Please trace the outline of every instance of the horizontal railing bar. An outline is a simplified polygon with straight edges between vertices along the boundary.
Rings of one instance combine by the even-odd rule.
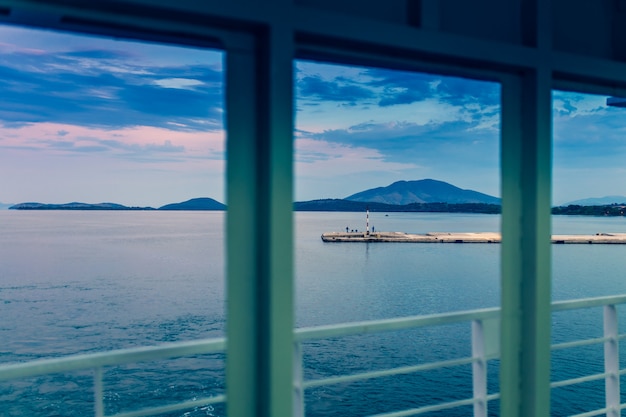
[[[66,357],[37,360],[28,362],[0,366],[0,381],[56,373],[66,372],[76,370],[87,369],[153,360],[221,352],[226,349],[226,338],[217,338],[173,343],[155,346],[131,348],[95,353],[74,355]]]
[[[407,317],[337,324],[296,329],[294,336],[295,341],[302,341],[363,334],[402,330],[413,328],[460,323],[475,320],[481,320],[499,317],[500,308],[491,308],[439,314]],[[554,312],[585,308],[599,307],[607,305],[626,304],[626,295],[589,298],[578,300],[552,302],[552,311]]]
[[[433,412],[440,411],[448,409],[455,408],[467,405],[472,405],[477,401],[473,399],[468,399],[449,402],[428,406],[417,408],[402,411],[387,413],[377,414],[370,417],[402,417],[411,416]]]
[[[162,414],[191,408],[193,407],[209,405],[218,403],[222,403],[226,401],[226,395],[219,395],[217,396],[209,397],[195,400],[191,400],[181,403],[164,406],[150,408],[129,412],[115,414],[107,417],[142,417]]]
[[[166,345],[125,349],[114,351],[77,355],[61,358],[44,359],[25,363],[13,364],[0,366],[0,380],[5,380],[45,374],[115,365],[134,362],[224,351],[226,347],[226,342],[224,338],[184,342],[179,342]],[[499,308],[484,309],[441,314],[351,323],[295,329],[293,338],[297,341],[301,341],[386,331],[400,330],[415,327],[450,324],[497,317],[499,313]],[[553,302],[552,307],[553,311],[561,311],[571,309],[626,303],[626,295],[617,296],[599,297],[580,300]]]
[[[599,338],[587,339],[561,343],[552,345],[551,348],[553,350],[563,349],[583,346],[602,343],[615,339],[612,337],[601,337]]]
[[[485,309],[428,315],[416,316],[388,319],[357,322],[345,323],[321,326],[301,328],[295,329],[294,336],[295,341],[301,341],[358,335],[402,330],[414,328],[461,323],[476,320],[481,320],[498,317],[500,310],[499,308],[490,308]]]
[[[420,365],[402,367],[389,369],[385,370],[365,372],[356,374],[326,378],[304,381],[302,385],[304,389],[315,387],[362,380],[402,374],[407,374],[416,372],[470,364],[478,359],[473,358],[462,358],[452,360],[436,362]]]
[[[552,302],[552,312],[595,307],[599,307],[607,305],[614,305],[626,303],[626,295],[618,295],[614,296],[609,296],[589,298],[577,300],[561,301]]]
[[[500,398],[500,393],[498,392],[499,393],[490,394],[486,396],[486,400],[489,401],[495,400]]]
[[[596,410],[592,411],[574,415],[570,416],[571,417],[592,417],[601,415],[605,415],[607,411],[610,411],[606,408]]]
[[[605,378],[610,373],[601,373],[599,374],[595,374],[583,377],[576,378],[565,380],[553,382],[550,384],[551,388],[555,388],[567,386],[576,384],[581,383],[593,381]]]

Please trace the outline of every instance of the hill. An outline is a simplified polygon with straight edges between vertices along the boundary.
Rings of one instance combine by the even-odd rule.
[[[500,199],[486,194],[471,190],[465,190],[445,182],[431,179],[424,179],[413,181],[399,181],[385,187],[380,187],[366,190],[346,197],[345,200],[396,205],[405,205],[415,203],[426,203],[471,204],[479,203],[484,204],[500,204]]]
[[[76,202],[61,204],[47,204],[32,202],[25,202],[27,203],[22,203],[11,206],[9,209],[20,210],[155,210],[150,207],[130,207],[114,203],[97,203],[95,204]]]
[[[553,215],[566,215],[589,216],[624,216],[626,212],[626,206],[622,205],[591,205],[587,206],[575,205],[569,205],[567,206],[553,207],[551,211]]]
[[[616,204],[622,204],[626,203],[626,196],[604,196],[606,197],[594,198],[589,198],[577,200],[563,204],[563,206],[577,205],[578,206],[602,206]]]
[[[167,204],[157,209],[160,210],[182,210],[201,211],[199,210],[209,211],[226,210],[226,205],[223,204],[211,198],[195,198],[183,202],[177,203]]]

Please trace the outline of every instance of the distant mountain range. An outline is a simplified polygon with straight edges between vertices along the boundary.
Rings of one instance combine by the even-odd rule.
[[[217,210],[226,210],[225,205],[211,198],[196,198],[179,203],[167,204],[157,209],[150,207],[131,207],[113,203],[99,203],[95,204],[75,202],[63,204],[47,204],[32,202],[17,204],[9,207],[9,209],[20,210],[202,210],[206,211]]]
[[[412,181],[397,181],[385,187],[378,187],[359,192],[342,199],[325,199],[295,202],[294,211],[341,211],[346,212],[370,210],[380,212],[454,212],[477,213],[499,213],[501,201],[499,198],[472,190],[462,189],[446,182],[430,179]],[[47,204],[31,202],[18,204],[8,207],[0,203],[0,207],[18,210],[196,210],[200,211],[217,210],[226,210],[226,205],[211,198],[204,197],[191,199],[183,202],[168,204],[158,208],[146,207],[131,207],[113,203],[104,203],[92,204],[76,202],[61,204]],[[574,201],[553,209],[553,214],[589,214],[596,215],[596,211],[566,210],[566,206],[605,206],[626,203],[626,196],[608,196],[600,198],[592,198]],[[597,212],[606,215],[614,215],[612,210]]]
[[[606,197],[594,198],[589,198],[572,201],[562,205],[564,206],[572,205],[589,206],[600,206],[616,204],[626,204],[626,196],[604,196]]]
[[[11,206],[9,209],[22,210],[155,210],[150,207],[130,207],[114,203],[99,203],[95,204],[76,202],[61,204],[46,204],[34,202],[27,202]]]
[[[294,203],[294,211],[363,211],[368,207],[373,211],[395,211],[476,212],[490,213],[499,212],[500,199],[492,196],[475,191],[462,189],[445,182],[431,179],[413,181],[398,181],[388,186],[370,189],[354,194],[343,199],[328,199],[299,202]],[[226,205],[210,198],[196,198],[187,201],[165,205],[157,209],[150,207],[130,207],[113,203],[107,203],[89,204],[76,202],[64,204],[47,204],[31,202],[12,205],[9,209],[22,210],[226,210]]]

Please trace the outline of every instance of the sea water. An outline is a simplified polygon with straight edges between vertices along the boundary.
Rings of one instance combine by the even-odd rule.
[[[211,337],[224,336],[224,212],[0,211],[0,363],[5,363]],[[499,244],[455,245],[386,243],[325,244],[320,238],[321,232],[366,228],[363,213],[295,213],[296,323],[299,327],[499,306]],[[309,379],[466,356],[470,353],[469,325],[455,325],[411,331],[310,342],[303,346],[305,375]],[[355,416],[398,410],[471,396],[471,370],[470,366],[306,390],[306,409],[309,416]],[[203,356],[109,368],[105,374],[105,407],[108,414],[224,393],[224,355]],[[626,245],[554,245],[552,299],[560,300],[626,293]],[[0,384],[0,416],[84,416],[93,411],[91,371],[48,376]],[[370,213],[370,225],[381,231],[436,232],[500,231],[499,215],[410,213]],[[566,415],[603,406],[603,382],[553,390],[553,415]],[[601,310],[554,314],[553,342],[602,335]],[[601,370],[602,345],[553,354],[553,381]],[[622,218],[554,217],[553,233],[626,232],[626,221]],[[172,416],[224,416],[223,405],[168,414]],[[497,392],[498,363],[494,360],[489,367],[489,392]],[[431,415],[469,415],[470,407]],[[497,415],[497,401],[490,404],[490,414]]]

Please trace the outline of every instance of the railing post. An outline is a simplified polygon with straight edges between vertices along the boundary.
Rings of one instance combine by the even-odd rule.
[[[300,342],[295,341],[293,351],[293,375],[294,379],[293,384],[293,405],[294,409],[293,413],[293,417],[305,417],[303,378],[302,346]]]
[[[487,417],[487,405],[486,401],[487,389],[487,370],[485,354],[485,342],[483,320],[472,320],[472,357],[474,360],[472,364],[473,397],[474,401],[474,417]]]
[[[101,367],[94,368],[94,397],[95,417],[104,417],[103,387],[103,373]]]
[[[615,305],[606,305],[604,308],[604,337],[608,339],[604,342],[604,363],[606,376],[605,381],[605,396],[607,412],[606,417],[620,417],[620,393],[619,360],[618,327],[617,313]]]

